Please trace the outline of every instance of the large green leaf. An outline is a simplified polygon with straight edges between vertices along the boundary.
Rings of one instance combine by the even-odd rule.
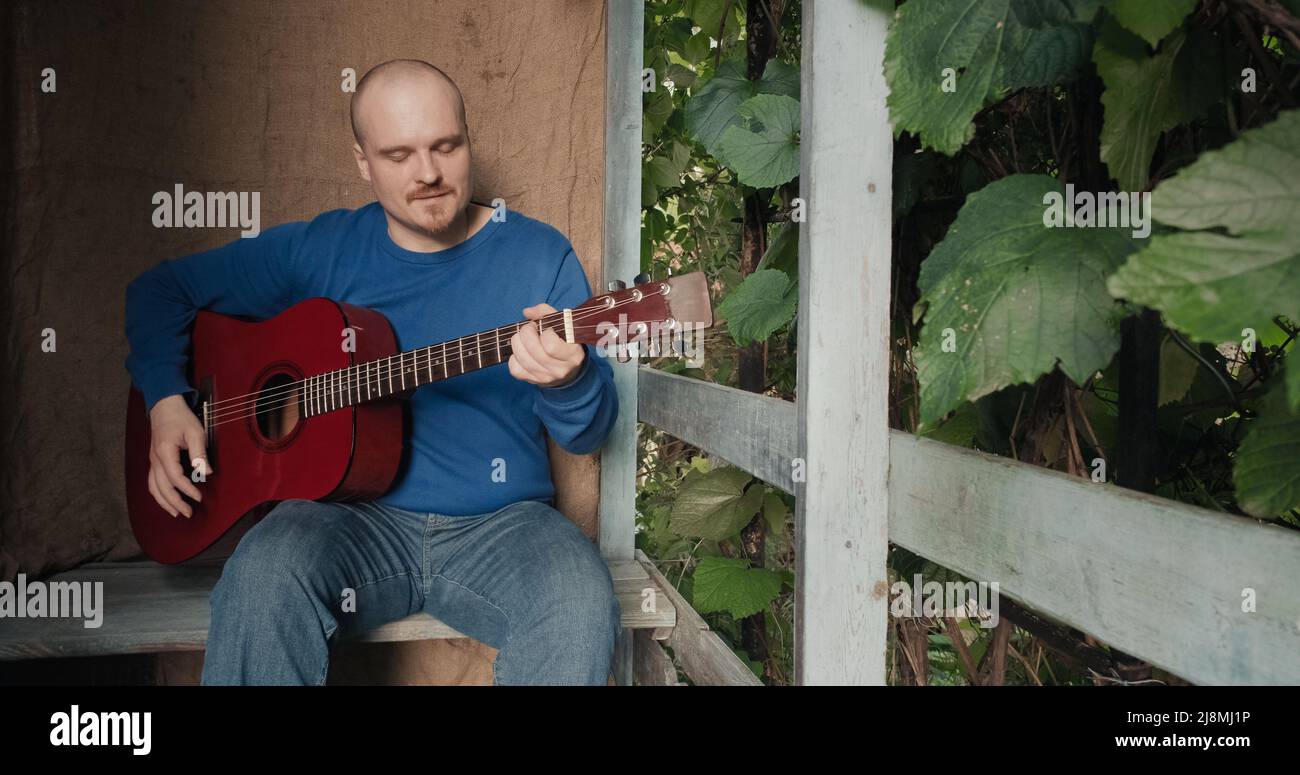
[[[764,490],[760,485],[744,489],[753,478],[749,473],[735,467],[724,467],[706,473],[692,472],[682,482],[670,516],[670,528],[679,535],[716,540],[734,536],[751,520],[761,507]]]
[[[741,183],[756,188],[771,188],[794,179],[800,172],[798,133],[800,128],[799,101],[784,95],[760,94],[742,103],[738,109],[738,114],[749,121],[749,126],[732,125],[725,130],[718,144],[718,157],[735,171]]]
[[[722,25],[723,10],[727,10],[727,3],[723,0],[687,0],[682,11],[700,27],[702,32],[713,38],[718,38]]]
[[[1271,325],[1271,318],[1278,313],[1294,315],[1300,312],[1300,245],[1295,234],[1279,233],[1235,238],[1207,231],[1181,233],[1153,237],[1147,247],[1134,257],[1109,281],[1112,294],[1162,311],[1167,324],[1201,341],[1218,343],[1241,339],[1246,328],[1262,331]]]
[[[1300,507],[1300,413],[1288,407],[1283,383],[1273,386],[1260,402],[1258,417],[1249,423],[1249,429],[1237,451],[1234,462],[1234,480],[1239,506],[1248,513],[1266,519]]]
[[[643,104],[643,128],[642,141],[649,144],[667,122],[674,109],[673,98],[666,88],[659,87],[656,91],[645,94]]]
[[[940,425],[919,429],[920,435],[927,438],[962,447],[970,447],[980,429],[980,419],[976,404],[969,403],[963,405],[949,418]]]
[[[924,144],[951,156],[975,134],[972,119],[981,108],[1004,97],[1014,88],[1050,85],[1073,77],[1088,60],[1093,34],[1087,22],[1097,3],[1062,0],[909,0],[899,7],[886,41],[885,73],[890,89],[888,104],[896,133],[907,130],[918,135]],[[944,91],[944,70],[950,67],[957,75],[954,90]]]
[[[1106,6],[1121,25],[1139,35],[1153,47],[1185,19],[1196,6],[1197,0],[1107,0]]]
[[[1218,100],[1223,91],[1220,78],[1223,69],[1218,45],[1210,34],[1199,30],[1187,35],[1180,30],[1166,38],[1157,54],[1149,56],[1144,42],[1108,19],[1094,48],[1093,58],[1106,88],[1102,96],[1104,118],[1101,136],[1101,158],[1123,191],[1140,191],[1147,188],[1149,166],[1160,136],[1165,131],[1196,118]]]
[[[798,100],[800,96],[801,77],[799,68],[777,59],[772,59],[765,65],[764,72],[758,86],[757,94],[774,94],[787,96]]]
[[[1043,175],[1015,175],[996,181],[970,197],[947,234],[922,264],[918,284],[926,315],[916,356],[921,392],[921,420],[931,424],[965,400],[971,400],[1016,383],[1031,382],[1057,365],[1079,384],[1106,365],[1118,347],[1117,303],[1106,292],[1105,279],[1136,246],[1127,228],[1046,228],[1043,219],[1049,191],[1065,197],[1060,182]],[[943,351],[945,340],[952,341],[953,351]]]
[[[780,534],[784,531],[785,521],[788,515],[788,509],[779,494],[774,491],[767,491],[764,497],[762,506],[764,519],[767,524],[770,540],[772,536]]]
[[[793,318],[797,308],[797,283],[782,271],[775,269],[762,269],[751,274],[729,293],[718,307],[718,312],[727,322],[729,332],[739,346],[746,346],[754,341],[763,341]]]
[[[670,188],[680,185],[680,177],[689,162],[690,150],[685,144],[674,140],[652,158],[646,167],[645,171],[657,188]]]
[[[1177,343],[1172,336],[1167,336],[1161,346],[1160,352],[1158,398],[1156,406],[1162,406],[1183,399],[1190,389],[1196,376],[1200,363]]]
[[[780,594],[782,576],[774,571],[761,568],[749,568],[749,560],[710,556],[701,559],[694,573],[693,607],[701,613],[726,611],[738,619],[750,616],[762,610]]]
[[[1243,133],[1235,142],[1219,150],[1207,152],[1176,176],[1164,182],[1153,195],[1154,217],[1161,222],[1184,229],[1223,227],[1233,235],[1282,231],[1295,226],[1300,207],[1300,110],[1282,111],[1272,123]]]
[[[798,97],[798,69],[774,59],[767,63],[762,79],[753,82],[746,77],[744,64],[734,59],[722,61],[715,75],[691,96],[685,107],[685,118],[688,131],[711,154],[716,155],[718,143],[727,127],[739,122],[738,108],[745,101],[759,94],[782,94],[794,98]]]
[[[1240,339],[1246,327],[1262,333],[1272,327],[1271,319],[1279,313],[1300,320],[1300,125],[1300,109],[1283,113],[1271,124],[1244,133],[1234,142],[1220,150],[1208,152],[1156,189],[1151,199],[1154,219],[1184,229],[1225,229],[1228,233],[1198,231],[1156,236],[1108,282],[1111,293],[1162,311],[1168,324],[1202,341],[1215,343]]]

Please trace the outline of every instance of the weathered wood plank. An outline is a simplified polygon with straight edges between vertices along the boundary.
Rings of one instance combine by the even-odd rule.
[[[630,284],[640,267],[640,227],[642,95],[641,86],[644,29],[643,4],[637,0],[609,0],[606,5],[606,96],[603,282],[622,280]],[[611,559],[633,559],[635,503],[635,484],[637,435],[636,426],[637,367],[635,359],[623,365],[611,358],[621,411],[601,452],[601,488],[599,542],[603,554]]]
[[[703,448],[764,481],[793,494],[792,460],[795,456],[797,427],[796,407],[794,403],[717,384],[643,367],[639,372],[637,402],[639,419],[686,442]]]
[[[1300,534],[1236,517],[896,432],[891,434],[890,521],[893,542],[980,581],[997,582],[1004,595],[1198,684],[1300,684],[1300,595],[1294,589],[1300,574]],[[1241,611],[1246,589],[1254,589],[1256,611]]]
[[[648,573],[639,561],[633,560],[607,560],[612,577],[616,582],[624,580],[644,581],[649,579]]]
[[[634,666],[635,684],[639,686],[671,686],[678,685],[676,669],[670,657],[652,636],[652,631],[644,630],[636,630],[634,638]]]
[[[797,439],[805,477],[796,477],[797,593],[795,631],[795,677],[798,684],[881,684],[885,683],[887,619],[888,398],[891,237],[892,133],[885,101],[887,90],[882,71],[885,35],[895,5],[892,0],[805,4],[802,26],[800,194],[806,204],[806,220],[800,227],[799,271]]]
[[[763,686],[762,682],[753,673],[709,627],[642,551],[637,549],[637,558],[644,564],[652,579],[668,598],[677,613],[679,623],[662,643],[671,648],[682,669],[696,685],[720,685]]]
[[[605,138],[603,268],[602,284],[619,279],[629,283],[639,271],[640,229],[642,101],[641,84],[644,38],[644,4],[638,0],[608,0],[605,5],[606,73]],[[637,427],[635,413],[637,367],[634,360],[626,364],[611,362],[621,410],[601,453],[601,474],[598,541],[602,554],[608,558],[628,560],[633,558],[635,523]],[[632,684],[632,638],[627,630],[621,633],[614,650],[613,673],[618,685]]]
[[[43,581],[103,582],[102,625],[97,628],[85,628],[81,619],[0,618],[0,660],[46,657],[82,656],[203,650],[208,636],[210,616],[209,595],[220,576],[223,561],[171,566],[149,563],[94,563],[57,575]],[[651,631],[676,625],[676,611],[671,598],[658,589],[645,568],[636,560],[612,561],[609,566],[622,613],[622,626],[628,630],[643,629]],[[383,625],[351,641],[383,642],[464,637],[461,633],[424,612]],[[654,589],[655,603],[652,611],[642,611],[646,588]]]

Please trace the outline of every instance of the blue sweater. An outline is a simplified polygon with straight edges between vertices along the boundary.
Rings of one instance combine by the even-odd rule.
[[[126,331],[131,351],[125,363],[148,408],[167,395],[195,393],[186,380],[188,331],[198,309],[266,319],[307,298],[321,296],[377,310],[391,322],[400,350],[408,350],[522,320],[522,309],[545,301],[558,310],[577,306],[591,296],[589,283],[569,241],[554,227],[510,210],[503,221],[491,220],[467,240],[448,249],[428,253],[406,250],[393,242],[378,201],[358,209],[327,211],[309,222],[287,223],[209,251],[164,261],[136,278],[126,290]],[[619,411],[611,365],[587,344],[587,358],[574,382],[546,389],[513,378],[504,364],[420,387],[412,393],[404,462],[392,489],[377,501],[410,510],[460,516],[490,512],[519,500],[554,501],[554,490],[543,429],[569,452],[585,454],[601,447]]]

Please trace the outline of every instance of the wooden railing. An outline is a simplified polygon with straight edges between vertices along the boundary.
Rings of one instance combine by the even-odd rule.
[[[1300,684],[1300,534],[1249,520],[890,430],[889,537],[892,542],[978,581],[997,582],[1002,595],[1198,684]],[[639,374],[638,412],[640,420],[711,453],[798,497],[801,484],[791,480],[792,461],[800,457],[796,436],[796,404],[642,367]]]

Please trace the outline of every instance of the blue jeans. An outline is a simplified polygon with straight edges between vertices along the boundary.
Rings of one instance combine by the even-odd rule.
[[[331,644],[423,610],[459,631],[499,650],[494,663],[494,684],[607,684],[621,614],[608,567],[596,547],[571,520],[542,501],[519,501],[487,515],[453,516],[414,512],[374,503],[324,503],[298,499],[283,501],[242,537],[211,594],[212,619],[201,683],[209,684],[325,684]]]

